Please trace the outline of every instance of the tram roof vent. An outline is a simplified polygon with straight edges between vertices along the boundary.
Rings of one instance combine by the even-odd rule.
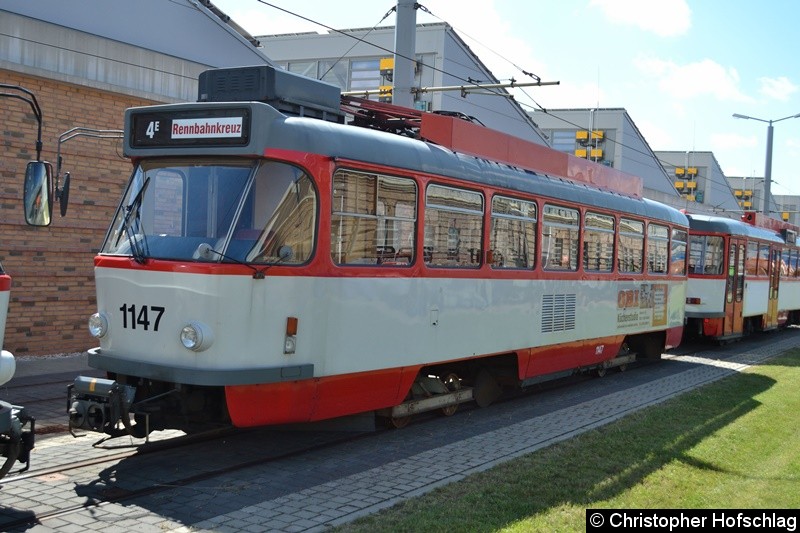
[[[341,91],[337,86],[318,80],[299,75],[268,65],[214,69],[205,71],[200,74],[198,82],[198,102],[257,101],[267,103],[286,115],[310,117],[340,123],[345,121],[340,105]]]

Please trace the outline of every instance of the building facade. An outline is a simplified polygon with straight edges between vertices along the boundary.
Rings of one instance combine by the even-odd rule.
[[[124,110],[129,107],[197,99],[197,75],[208,68],[270,62],[252,42],[202,3],[186,0],[166,2],[158,0],[38,0],[34,2],[0,0],[0,83],[24,87],[34,93],[42,111],[42,159],[55,163],[61,134],[77,127],[104,130],[122,130]],[[93,263],[131,170],[131,163],[123,157],[120,139],[76,138],[60,146],[64,172],[72,174],[69,210],[63,219],[57,215],[48,228],[27,227],[22,212],[22,183],[26,162],[36,159],[37,120],[27,104],[14,98],[1,98],[0,107],[2,154],[0,165],[0,262],[13,280],[4,347],[19,356],[83,351],[95,344],[86,327],[88,316],[96,310]]]
[[[765,189],[763,177],[727,177],[738,202],[745,210],[764,212]],[[770,198],[769,217],[778,218],[800,227],[800,196],[794,195],[778,195],[771,192]]]
[[[674,186],[684,201],[689,211],[738,219],[745,209],[739,204],[733,190],[713,153],[709,151],[656,151],[655,155],[673,181]]]
[[[437,90],[431,88],[470,86],[477,82],[490,83],[498,82],[488,69],[450,26],[444,23],[417,24],[416,47],[415,87],[432,89],[414,94],[414,108],[425,111],[449,111],[476,118],[485,126],[546,146],[547,140],[528,115],[510,96],[505,89],[481,90],[468,89]],[[381,27],[373,29],[347,29],[328,34],[308,33],[256,36],[265,52],[275,64],[293,72],[326,81],[340,87],[343,91],[376,99],[382,96],[368,93],[384,87],[390,88],[395,27]]]
[[[681,209],[686,209],[697,212],[712,212],[711,206],[719,204],[725,209],[737,209],[738,207],[721,171],[710,153],[705,152],[704,161],[710,157],[704,166],[703,175],[691,185],[693,194],[689,194],[684,190],[683,183],[675,179],[676,168],[684,167],[684,153],[660,152],[653,151],[625,109],[619,108],[601,108],[597,109],[551,109],[533,112],[532,117],[548,136],[553,148],[601,163],[643,178],[644,196]],[[690,172],[699,172],[694,166]]]

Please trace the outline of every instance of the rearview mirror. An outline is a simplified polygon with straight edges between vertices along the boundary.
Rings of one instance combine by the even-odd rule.
[[[59,202],[60,208],[60,213],[63,218],[65,216],[67,211],[69,198],[70,182],[71,177],[69,171],[64,175],[63,182],[63,186],[59,189],[57,179],[55,194],[56,198]]]
[[[27,164],[24,185],[24,192],[23,203],[26,222],[30,225],[37,226],[47,226],[51,223],[52,215],[52,200],[51,196],[52,186],[52,167],[50,163],[39,161],[32,161]]]

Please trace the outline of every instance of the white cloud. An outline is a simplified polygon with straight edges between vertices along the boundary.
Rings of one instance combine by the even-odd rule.
[[[683,65],[661,59],[640,55],[633,60],[634,66],[644,74],[656,79],[660,90],[677,99],[686,100],[701,96],[713,96],[716,100],[738,102],[749,102],[753,100],[739,89],[740,78],[736,68],[727,68],[709,59]]]
[[[786,142],[786,146],[795,149],[800,149],[800,139],[794,138],[792,139],[788,139]]]
[[[763,77],[758,80],[761,84],[760,93],[769,98],[782,101],[788,101],[791,95],[797,91],[799,88],[786,77],[770,78]]]
[[[660,0],[656,2],[637,0],[591,0],[590,5],[601,9],[609,21],[619,24],[635,26],[645,31],[664,37],[679,36],[687,33],[691,27],[691,11],[685,0]]]
[[[730,133],[719,133],[710,135],[711,144],[714,151],[717,151],[748,148],[754,148],[758,146],[759,142],[757,137],[752,135],[746,136]]]
[[[540,104],[547,109],[586,108],[602,107],[607,105],[608,97],[603,90],[598,88],[596,84],[588,83],[577,85],[567,81],[555,86],[548,86],[529,89],[525,91]],[[528,103],[531,101],[519,96],[518,101],[522,103]]]

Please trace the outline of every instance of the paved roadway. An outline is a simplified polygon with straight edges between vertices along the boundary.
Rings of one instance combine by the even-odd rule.
[[[602,379],[579,378],[568,387],[550,387],[516,400],[496,404],[484,409],[463,407],[452,417],[413,423],[402,430],[389,431],[340,446],[336,446],[227,474],[213,480],[171,489],[166,493],[87,509],[26,529],[31,532],[62,531],[220,532],[259,531],[321,532],[459,480],[467,476],[621,418],[630,413],[737,372],[798,345],[800,329],[791,329],[761,337],[759,342],[744,342],[687,356],[669,355],[660,363],[633,368],[624,373],[612,372]],[[38,396],[61,399],[35,403],[37,426],[55,428],[64,421],[66,384],[77,374],[86,371],[83,355],[36,360],[20,360],[16,380],[24,381]],[[33,466],[62,461],[64,457],[85,458],[91,456],[93,439],[77,439],[65,434],[51,433],[39,439],[32,456]],[[35,511],[47,505],[49,486],[60,480],[34,479],[24,493],[5,491],[0,480],[0,515]],[[120,465],[115,471],[118,481],[125,471]]]

